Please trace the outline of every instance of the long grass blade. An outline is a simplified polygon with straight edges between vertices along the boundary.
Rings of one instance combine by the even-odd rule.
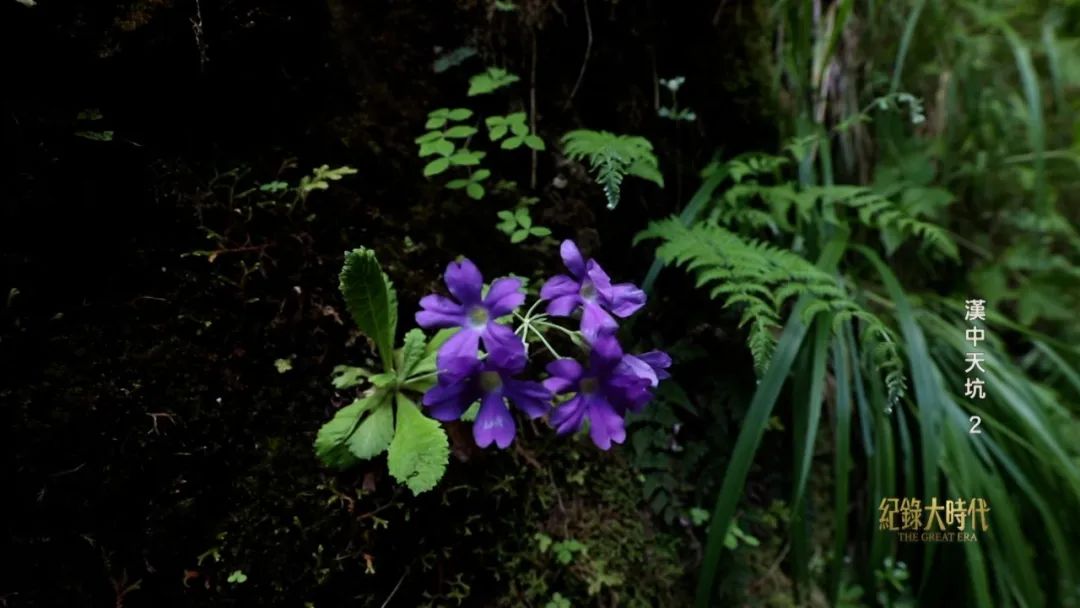
[[[801,318],[803,310],[812,299],[804,294],[797,302],[782,333],[770,363],[752,399],[745,417],[711,517],[696,595],[696,607],[705,608],[710,606],[725,536],[735,514],[755,454],[774,406],[808,331]],[[829,272],[833,271],[846,246],[846,237],[828,242],[818,262],[819,267]]]
[[[852,372],[850,356],[846,341],[846,335],[850,330],[850,323],[846,323],[841,334],[832,342],[833,366],[836,384],[836,400],[834,430],[834,456],[833,467],[836,478],[834,489],[833,524],[834,529],[831,572],[828,596],[831,604],[835,605],[839,594],[846,554],[850,472],[851,468],[850,438],[851,434],[852,396]]]
[[[891,95],[899,91],[903,69],[909,49],[916,27],[925,4],[925,0],[918,0],[912,9],[906,21],[899,45],[896,57],[894,61],[894,67],[889,91]]]

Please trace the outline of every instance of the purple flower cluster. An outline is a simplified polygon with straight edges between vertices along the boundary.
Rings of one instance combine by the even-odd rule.
[[[618,327],[612,315],[624,318],[629,316],[644,306],[646,299],[644,292],[632,284],[626,283],[613,285],[609,277],[594,259],[584,260],[575,244],[566,239],[560,246],[560,253],[564,263],[571,275],[556,275],[547,281],[540,291],[541,299],[549,301],[547,313],[553,316],[569,316],[580,307],[582,311],[581,322],[581,333],[591,343],[598,337],[614,334]]]
[[[614,284],[595,260],[584,260],[572,241],[563,241],[559,252],[571,276],[557,275],[548,280],[539,294],[547,302],[547,315],[568,317],[581,310],[580,332],[589,349],[587,367],[572,358],[559,358],[547,364],[548,378],[540,382],[515,378],[525,370],[528,360],[524,341],[498,319],[514,312],[524,301],[520,280],[508,277],[496,279],[483,296],[483,276],[471,261],[464,259],[450,264],[443,278],[454,300],[434,294],[422,298],[416,319],[421,328],[461,328],[437,352],[438,382],[421,400],[435,419],[446,421],[459,419],[473,403],[481,402],[472,430],[478,446],[508,447],[516,435],[516,426],[506,401],[533,419],[550,413],[550,423],[560,435],[576,432],[588,421],[590,437],[604,451],[625,440],[624,416],[642,409],[660,380],[667,378],[671,358],[659,350],[632,356],[624,353],[614,334],[618,327],[613,315],[624,319],[644,306],[646,294],[631,284]],[[555,406],[556,395],[568,395]],[[481,357],[480,344],[487,353]]]

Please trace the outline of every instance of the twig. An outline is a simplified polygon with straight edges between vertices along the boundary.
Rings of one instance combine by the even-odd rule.
[[[587,42],[585,52],[579,74],[572,90],[564,107],[568,109],[576,93],[582,82],[590,55],[593,41],[593,35],[591,23],[591,19],[588,7],[588,0],[583,0],[583,4],[587,30]]]
[[[522,446],[520,441],[514,443],[515,452],[521,456],[530,465],[538,470],[543,471],[543,467],[537,459]]]
[[[399,589],[404,580],[408,574],[408,569],[402,575],[388,597],[386,599],[381,606],[381,608],[386,608],[389,604],[392,599]]]

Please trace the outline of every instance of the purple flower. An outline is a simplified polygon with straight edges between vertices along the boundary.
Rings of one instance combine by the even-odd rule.
[[[582,309],[581,332],[590,343],[599,336],[612,334],[617,328],[617,324],[611,314],[624,318],[634,313],[645,304],[646,297],[644,292],[630,283],[612,284],[610,278],[594,259],[584,260],[574,242],[566,239],[560,246],[560,254],[571,275],[556,275],[547,281],[540,291],[541,299],[548,300],[547,313],[554,316],[570,316],[580,305]]]
[[[541,383],[514,379],[526,366],[526,357],[523,350],[493,349],[482,362],[474,357],[456,357],[448,360],[439,377],[438,384],[424,394],[422,401],[433,418],[444,421],[457,420],[477,399],[482,402],[473,425],[473,435],[478,446],[485,447],[494,442],[499,448],[507,448],[512,442],[516,433],[515,423],[506,405],[506,398],[532,418],[540,417],[549,411],[553,395]]]
[[[633,355],[625,354],[618,365],[619,371],[623,373],[629,373],[648,380],[651,387],[656,387],[660,380],[670,378],[670,374],[665,370],[671,365],[672,361],[669,355],[661,351],[649,351],[649,352]]]
[[[438,359],[440,369],[445,361],[459,357],[476,359],[479,343],[481,339],[488,353],[500,348],[523,351],[523,343],[509,327],[496,323],[495,319],[513,312],[524,300],[525,296],[520,291],[521,283],[519,279],[507,277],[496,279],[491,285],[486,296],[482,298],[483,277],[477,268],[470,260],[463,258],[458,262],[450,262],[443,278],[450,292],[457,300],[434,294],[426,296],[420,300],[421,309],[415,316],[417,323],[425,329],[461,327],[439,350]]]
[[[625,357],[616,339],[610,336],[601,336],[592,344],[589,367],[585,368],[572,359],[559,359],[548,364],[547,371],[552,375],[542,383],[555,394],[575,392],[576,394],[553,411],[550,420],[559,434],[566,434],[580,429],[585,419],[589,420],[591,440],[600,448],[606,450],[614,443],[622,443],[625,439],[624,417],[627,411],[639,411],[652,396],[649,389],[653,384],[651,377],[643,377],[631,362],[624,365]],[[654,377],[655,371],[646,363]]]

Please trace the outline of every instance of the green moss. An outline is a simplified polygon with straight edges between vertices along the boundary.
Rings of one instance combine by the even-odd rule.
[[[654,528],[632,468],[620,452],[602,453],[585,440],[550,446],[543,454],[551,460],[528,469],[532,477],[519,512],[505,515],[502,523],[515,532],[503,535],[495,550],[507,593],[500,595],[498,606],[559,605],[568,600],[572,606],[611,605],[650,607],[688,605],[692,582],[687,575],[693,557],[685,540]]]

